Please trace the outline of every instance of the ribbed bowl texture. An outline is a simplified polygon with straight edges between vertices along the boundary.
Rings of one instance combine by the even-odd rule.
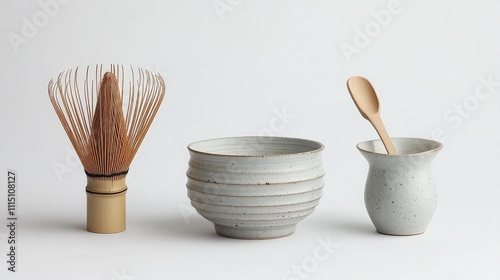
[[[304,139],[290,138],[250,136],[207,140],[193,143],[188,146],[190,155],[187,186],[189,197],[193,206],[201,216],[214,223],[216,232],[222,236],[243,239],[266,239],[283,237],[293,234],[297,223],[313,212],[322,195],[325,173],[322,162],[321,155],[324,146],[320,143]]]

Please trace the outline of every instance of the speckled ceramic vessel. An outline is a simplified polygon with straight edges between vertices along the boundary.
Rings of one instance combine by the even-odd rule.
[[[363,142],[357,145],[358,149],[367,160],[369,164],[369,170],[365,190],[365,205],[371,219],[379,233],[393,235],[415,235],[424,233],[435,211],[437,200],[437,193],[431,170],[431,161],[442,147],[441,143],[431,140],[412,138],[393,138],[392,140],[399,155],[387,155],[381,140]]]
[[[322,194],[324,170],[321,158],[321,153],[324,147],[321,143],[302,139],[271,137],[237,137],[208,140],[189,144],[190,159],[187,174],[188,197],[199,214],[215,224],[215,231],[222,236],[243,239],[266,239],[282,237],[290,235],[295,231],[296,224],[310,214],[318,204]]]

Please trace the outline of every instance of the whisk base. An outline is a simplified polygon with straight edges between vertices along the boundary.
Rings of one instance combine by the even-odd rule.
[[[111,194],[104,194],[94,193],[87,191],[87,228],[88,232],[107,234],[122,232],[126,229],[126,195],[127,189],[119,193]]]

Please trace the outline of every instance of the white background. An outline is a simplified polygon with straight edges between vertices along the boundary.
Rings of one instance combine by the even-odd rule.
[[[0,226],[0,279],[84,279],[384,279],[500,279],[500,185],[500,153],[497,147],[500,140],[500,84],[496,84],[487,91],[483,86],[481,100],[474,96],[482,78],[500,82],[500,4],[496,1],[400,1],[396,10],[383,26],[375,21],[375,15],[388,8],[390,1],[276,1],[214,0],[152,1],[59,1],[48,17],[39,2],[4,0],[0,9],[0,88],[2,99],[0,113],[0,170],[14,169],[19,172],[18,237],[18,273],[7,272],[7,227]],[[216,137],[250,135],[269,132],[271,119],[284,110],[293,115],[282,129],[272,131],[274,135],[313,139],[325,143],[324,162],[327,173],[324,195],[315,212],[299,224],[296,233],[290,237],[266,241],[233,240],[217,236],[211,223],[200,217],[190,206],[185,187],[188,156],[186,146],[193,141]],[[111,235],[92,234],[85,230],[85,176],[47,97],[47,82],[62,70],[94,63],[118,63],[145,67],[163,74],[168,86],[166,98],[132,165],[128,178],[128,229],[123,233]],[[438,208],[427,232],[420,236],[394,237],[377,234],[365,210],[363,196],[368,165],[355,148],[356,143],[378,136],[368,122],[362,119],[349,96],[345,83],[352,74],[368,77],[378,92],[387,129],[392,136],[434,138],[443,141],[444,148],[432,163],[439,194]],[[322,239],[339,245],[323,260],[314,260],[314,252]],[[6,221],[6,177],[0,189],[1,225]],[[372,36],[368,42],[353,41],[367,25]],[[299,267],[307,274],[284,277],[293,266]],[[357,52],[346,56],[341,47],[350,44]],[[218,12],[214,5],[229,5],[230,9]],[[64,173],[58,175],[53,166],[65,166]],[[465,104],[463,115],[454,111]]]

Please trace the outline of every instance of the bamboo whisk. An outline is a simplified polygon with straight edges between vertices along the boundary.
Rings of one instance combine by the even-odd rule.
[[[165,94],[165,83],[161,76],[140,68],[125,71],[123,66],[111,65],[110,70],[103,74],[102,66],[95,66],[95,74],[88,66],[84,75],[80,74],[78,68],[60,73],[56,80],[50,80],[48,87],[49,97],[57,115],[71,142],[85,170],[87,177],[87,229],[92,232],[103,233],[113,233],[125,230],[126,224],[125,205],[127,188],[125,180],[130,165],[146,134],[157,112]]]

